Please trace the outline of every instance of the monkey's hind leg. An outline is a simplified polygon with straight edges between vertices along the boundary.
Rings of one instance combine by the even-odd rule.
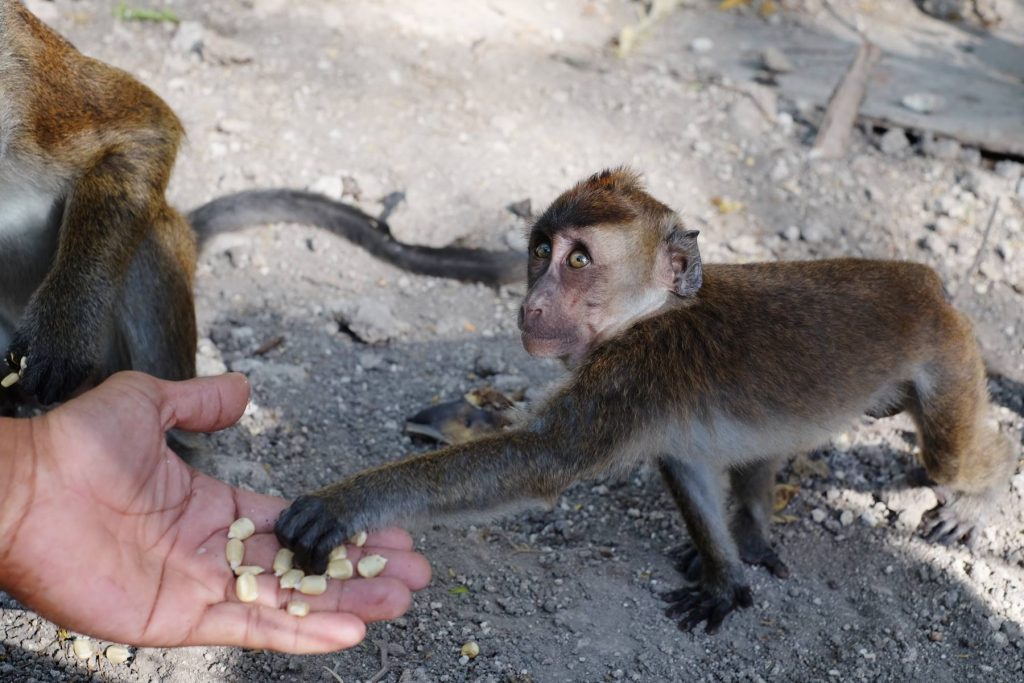
[[[968,324],[958,317],[960,335],[949,335],[960,347],[947,349],[944,357],[929,365],[916,385],[916,392],[909,409],[918,429],[922,463],[929,478],[937,484],[935,488],[940,504],[923,517],[919,531],[929,541],[947,544],[960,540],[972,547],[985,524],[987,515],[1005,492],[1015,461],[1010,442],[986,419],[989,403],[983,365]]]
[[[731,533],[739,551],[740,558],[744,563],[765,567],[777,577],[784,579],[789,577],[789,570],[768,541],[768,531],[773,511],[775,479],[779,461],[776,457],[743,465],[730,470],[730,478],[732,497],[735,507],[730,524]],[[673,553],[677,568],[689,581],[698,581],[702,571],[701,555],[692,543],[688,543]]]
[[[706,632],[710,634],[717,632],[725,617],[736,609],[753,605],[751,590],[747,584],[736,546],[725,522],[722,487],[716,472],[705,463],[684,461],[670,456],[663,456],[659,461],[659,469],[684,518],[691,541],[699,554],[701,563],[701,575],[697,585],[668,592],[662,596],[669,604],[665,615],[678,620],[680,629],[689,630],[706,620]]]
[[[158,221],[154,233],[146,238],[135,255],[128,271],[118,304],[115,326],[116,343],[108,362],[107,374],[120,370],[131,369],[147,373],[166,380],[181,380],[194,378],[197,337],[191,278],[194,266],[194,242],[187,224],[168,208]],[[201,437],[173,429],[168,435],[168,443],[185,461],[192,461],[202,451]]]

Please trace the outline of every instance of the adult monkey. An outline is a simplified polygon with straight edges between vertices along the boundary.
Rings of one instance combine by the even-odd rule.
[[[524,427],[371,469],[297,499],[279,518],[275,532],[304,568],[322,572],[329,552],[352,532],[468,511],[502,508],[526,501],[551,501],[576,480],[654,460],[681,511],[695,551],[684,569],[698,584],[667,594],[669,613],[688,629],[706,620],[706,631],[715,632],[730,611],[753,603],[742,562],[764,564],[781,576],[787,569],[767,541],[776,459],[813,448],[861,414],[889,415],[908,410],[918,426],[922,463],[943,501],[922,520],[921,534],[937,542],[972,541],[1005,489],[1015,463],[1009,442],[984,420],[988,402],[984,371],[969,321],[949,305],[935,271],[913,263],[847,259],[812,262],[702,265],[695,231],[686,231],[678,215],[646,193],[634,173],[621,169],[597,174],[560,196],[536,222],[530,238],[529,290],[519,316],[524,346],[533,355],[564,358],[574,373]],[[730,525],[726,520],[723,475],[729,472],[737,512]]]
[[[223,197],[193,211],[187,221],[166,203],[165,193],[183,131],[174,113],[156,94],[123,71],[84,56],[14,0],[0,0],[0,349],[11,369],[0,371],[7,383],[20,377],[20,391],[45,403],[63,400],[83,385],[123,369],[136,369],[168,379],[184,379],[195,375],[196,329],[192,288],[197,242],[221,232],[260,222],[285,221],[315,224],[356,243],[393,264],[413,272],[495,284],[518,279],[522,258],[515,253],[404,245],[391,238],[386,225],[355,209],[314,194],[285,190],[264,190]],[[14,391],[0,389],[0,412],[12,411]]]

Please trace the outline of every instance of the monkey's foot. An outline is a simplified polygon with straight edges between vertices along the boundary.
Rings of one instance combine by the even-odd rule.
[[[709,634],[716,633],[728,614],[738,608],[747,608],[753,605],[751,589],[748,585],[730,583],[720,590],[710,591],[698,586],[682,588],[666,593],[660,597],[670,604],[665,611],[667,617],[677,620],[679,629],[689,631],[702,622],[706,622],[705,632]]]
[[[955,493],[942,486],[935,486],[934,490],[939,500],[939,504],[924,514],[918,528],[919,534],[930,542],[948,545],[961,541],[969,548],[973,549],[985,525],[986,513],[991,504],[989,496],[968,495]]]
[[[789,576],[789,570],[786,564],[763,537],[758,533],[739,534],[733,533],[739,549],[740,559],[747,564],[764,567],[778,578],[786,580]],[[702,559],[698,551],[691,543],[688,542],[668,552],[677,570],[689,581],[695,583],[701,579],[703,568]]]
[[[345,541],[355,530],[340,522],[319,497],[308,495],[299,497],[280,514],[275,526],[275,533],[281,545],[292,550],[295,554],[294,558],[296,565],[309,573],[323,573],[326,569],[330,552]]]

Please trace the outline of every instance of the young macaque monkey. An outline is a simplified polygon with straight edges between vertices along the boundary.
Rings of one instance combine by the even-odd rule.
[[[317,225],[356,243],[389,262],[415,272],[494,283],[518,279],[522,256],[512,253],[403,245],[391,238],[386,226],[356,209],[314,194],[285,190],[263,190],[222,197],[190,213],[188,221],[167,204],[165,192],[183,131],[174,113],[156,94],[123,71],[84,56],[14,0],[0,0],[0,351],[10,370],[0,360],[0,380],[18,382],[13,389],[0,388],[0,413],[12,411],[16,390],[45,404],[63,400],[80,387],[122,369],[136,369],[169,379],[183,379],[195,375],[196,331],[192,290],[197,243],[217,233],[267,221],[305,222]]]
[[[352,532],[468,511],[502,508],[525,501],[552,501],[574,481],[654,461],[683,516],[695,552],[685,569],[698,583],[668,594],[669,614],[687,629],[705,621],[707,632],[715,632],[730,611],[753,603],[742,562],[765,565],[782,577],[788,571],[766,540],[777,459],[816,447],[861,414],[889,415],[907,410],[919,430],[922,465],[941,492],[942,504],[930,512],[919,531],[931,541],[972,540],[1006,487],[1014,463],[1009,442],[985,421],[988,400],[984,371],[969,321],[947,303],[939,277],[928,267],[909,263],[845,259],[813,262],[702,265],[695,231],[685,229],[678,215],[646,193],[635,174],[623,169],[598,173],[560,196],[537,221],[530,236],[529,289],[519,315],[523,344],[532,355],[563,358],[573,370],[570,379],[521,428],[374,468],[297,499],[277,520],[276,535],[304,568],[322,572],[329,552]],[[723,477],[730,477],[736,513],[727,521]]]

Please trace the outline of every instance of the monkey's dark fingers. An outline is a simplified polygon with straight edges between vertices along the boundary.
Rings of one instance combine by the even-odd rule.
[[[698,590],[690,590],[687,595],[678,600],[672,602],[672,604],[663,611],[668,618],[676,619],[690,612],[698,607],[701,603],[703,599],[703,595]]]
[[[23,391],[34,396],[43,404],[50,404],[67,399],[87,378],[91,371],[88,364],[77,361],[34,354],[29,357],[29,362],[25,369],[21,371],[21,384]]]
[[[326,569],[328,556],[331,550],[345,541],[350,531],[337,522],[322,500],[314,496],[300,496],[280,516],[275,526],[275,533],[282,546],[293,549],[298,566],[313,573],[323,573]]]
[[[787,565],[771,547],[766,544],[754,557],[741,552],[741,559],[748,564],[763,566],[778,578],[783,579],[789,578],[790,573]]]

